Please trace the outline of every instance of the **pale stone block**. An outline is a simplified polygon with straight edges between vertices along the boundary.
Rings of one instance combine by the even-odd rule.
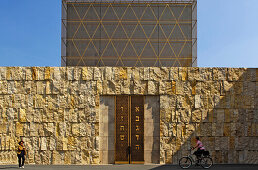
[[[104,76],[104,80],[114,80],[113,69],[112,67],[105,67]]]
[[[102,80],[103,78],[103,71],[104,69],[103,68],[95,67],[94,67],[94,80]]]
[[[6,67],[0,67],[0,80],[6,80]]]
[[[195,95],[195,108],[198,108],[196,109],[201,108],[202,104],[201,96],[199,95]]]
[[[35,151],[38,150],[39,150],[40,146],[40,138],[38,137],[32,137],[32,147]]]
[[[40,145],[40,149],[43,151],[47,150],[47,138],[45,137],[41,137]]]
[[[170,76],[169,74],[169,80],[175,80],[173,81],[178,80],[179,76],[178,71],[178,67],[171,67],[170,70],[170,74],[169,72]]]
[[[159,83],[156,81],[148,81],[148,94],[150,95],[154,95],[159,93]]]
[[[150,80],[150,68],[148,67],[144,67],[144,73],[143,80]]]

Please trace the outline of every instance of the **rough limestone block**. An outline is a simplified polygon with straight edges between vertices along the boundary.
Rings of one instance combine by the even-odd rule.
[[[108,80],[107,83],[107,94],[113,95],[112,94],[114,95],[116,90],[116,85],[114,81]]]
[[[212,80],[212,68],[199,68],[199,80],[202,81],[208,81]]]
[[[65,76],[66,74],[66,68],[64,67],[54,67],[53,70],[53,80],[59,81],[66,78]]]
[[[81,70],[82,80],[93,80],[93,78],[94,72],[93,67],[82,67]],[[107,68],[106,69],[107,71]]]
[[[159,67],[150,67],[150,79],[156,81],[160,81],[162,79],[161,70]]]
[[[21,68],[19,67],[7,67],[6,72],[6,79],[9,80],[24,80],[25,78],[25,74]]]
[[[25,109],[21,109],[20,107],[19,112],[19,121],[22,122],[26,122],[27,121],[26,118],[26,110]]]
[[[244,74],[246,73],[247,69],[245,68],[228,68],[228,81],[243,81],[244,79]]]
[[[200,127],[201,132],[201,136],[211,137],[212,135],[212,123],[201,123],[200,125],[201,129]]]
[[[258,79],[258,69],[256,68],[249,68],[244,72],[243,76],[245,81],[256,81],[257,83]]]
[[[199,109],[195,109],[197,110],[192,110],[192,122],[201,122],[202,116],[202,111]]]
[[[213,68],[213,79],[214,81],[221,80],[226,80],[227,72],[227,68]]]
[[[8,92],[8,85],[7,81],[3,80],[5,81],[0,81],[0,94],[7,94]],[[2,104],[2,106],[3,106],[3,105]]]
[[[199,68],[197,67],[189,67],[188,70],[188,74],[187,72],[188,76],[188,80],[193,81],[199,81],[200,79]]]
[[[184,88],[185,83],[181,81],[176,81],[176,94],[179,95],[183,95],[184,94],[185,86]]]
[[[184,81],[188,80],[188,74],[187,76],[188,71],[187,73],[187,67],[179,67],[179,80]]]
[[[131,87],[131,81],[129,80],[125,80],[121,82],[121,94],[130,94],[131,90],[130,85]]]
[[[0,80],[6,80],[6,67],[0,67]]]
[[[23,133],[24,125],[18,122],[16,122],[16,136],[23,136]]]
[[[148,94],[150,95],[154,95],[159,93],[159,83],[156,81],[148,81]]]
[[[9,81],[7,82],[8,88],[8,94],[16,94],[17,90],[17,82],[15,81]]]
[[[170,70],[170,74],[169,72],[170,76],[169,74],[169,80],[174,80],[175,81],[179,79],[178,68],[176,67],[171,67]]]
[[[104,78],[103,76],[104,80],[114,80],[113,67],[105,67],[104,72]]]
[[[225,120],[225,116],[224,118],[225,114],[224,109],[216,109],[215,112],[217,115],[216,116],[218,124],[219,123],[226,121]]]
[[[179,122],[189,123],[191,119],[191,110],[189,109],[179,109],[178,111],[180,114],[180,119],[177,119],[181,121]]]
[[[94,77],[93,75],[94,78],[92,79],[97,80],[102,80],[103,78],[104,68],[94,67],[93,69],[94,71],[94,75],[93,73]]]
[[[68,146],[68,150],[70,150],[71,151],[76,149],[75,144],[76,146],[76,138],[72,136],[68,136],[68,140],[66,141],[68,141],[67,146]]]
[[[196,109],[201,108],[202,104],[202,100],[200,95],[195,95],[195,107]]]
[[[45,69],[44,78],[45,80],[49,80],[53,79],[54,68],[50,67],[46,67]]]
[[[194,106],[194,97],[190,95],[186,95],[188,94],[184,95],[178,95],[176,96],[177,100],[177,107],[179,108],[183,108],[187,109],[195,107]]]
[[[133,94],[147,94],[148,88],[148,82],[146,81],[132,81],[133,85],[131,85],[133,88]]]
[[[211,135],[216,136],[223,136],[224,128],[224,123],[213,123],[212,126],[212,132],[213,134]]]
[[[139,81],[141,79],[140,74],[140,68],[139,67],[135,67],[133,68],[132,69],[132,79],[135,81]]]
[[[143,76],[143,80],[150,80],[150,68],[148,67],[144,67],[143,69],[144,75]]]
[[[80,133],[80,124],[76,123],[72,124],[72,133],[74,136],[78,136]]]
[[[115,79],[115,80],[119,81],[120,80],[124,80],[128,79],[128,77],[127,68],[125,67],[121,67],[117,68],[112,68],[114,69]]]

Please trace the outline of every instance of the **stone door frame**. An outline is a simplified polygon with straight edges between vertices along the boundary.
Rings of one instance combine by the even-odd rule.
[[[160,96],[148,96],[144,95],[144,164],[160,164]],[[100,96],[99,119],[100,124],[99,127],[99,132],[100,152],[99,150],[100,158],[100,164],[114,164],[115,162],[115,103],[115,95],[104,95]]]

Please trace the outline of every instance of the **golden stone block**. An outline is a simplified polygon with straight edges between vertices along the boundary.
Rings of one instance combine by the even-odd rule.
[[[25,109],[21,109],[20,107],[19,112],[19,118],[20,122],[26,122],[27,121],[26,118],[26,110]]]

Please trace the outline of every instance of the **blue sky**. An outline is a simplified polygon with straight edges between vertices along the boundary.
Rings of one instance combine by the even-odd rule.
[[[258,67],[258,0],[198,0],[198,67]],[[61,66],[61,0],[2,0],[0,7],[0,66]]]

